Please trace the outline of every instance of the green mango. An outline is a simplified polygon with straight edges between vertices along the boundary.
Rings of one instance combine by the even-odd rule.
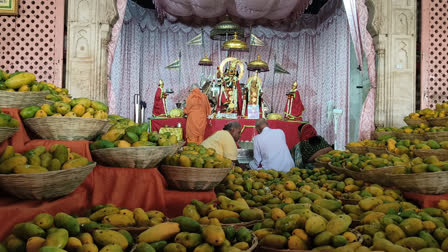
[[[40,108],[39,106],[30,106],[25,108],[20,111],[20,114],[23,119],[32,118],[33,118],[37,111],[41,109]]]

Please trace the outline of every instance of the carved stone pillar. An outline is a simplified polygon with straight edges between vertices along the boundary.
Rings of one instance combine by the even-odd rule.
[[[403,118],[404,117],[415,110],[416,94],[416,35],[417,29],[416,25],[417,5],[416,0],[367,0],[366,3],[369,10],[370,20],[368,29],[374,39],[377,52],[377,96],[376,103],[375,122],[378,127],[388,127],[392,126],[399,127],[404,125]]]
[[[67,29],[67,49],[66,86],[74,97],[85,97],[107,103],[107,46],[110,38],[112,27],[117,19],[116,0],[68,0]]]

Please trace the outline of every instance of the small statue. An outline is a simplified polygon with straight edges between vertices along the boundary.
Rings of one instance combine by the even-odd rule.
[[[285,107],[284,114],[285,118],[289,120],[302,120],[302,114],[304,110],[304,107],[302,103],[298,89],[298,85],[297,82],[294,82],[291,89],[287,94],[287,102]]]
[[[237,59],[235,58],[227,58],[222,62],[217,74],[217,82],[221,85],[220,92],[218,97],[217,112],[234,113],[241,114],[242,104],[242,95],[239,80],[241,76],[243,64]],[[222,67],[228,62],[230,62],[230,67],[222,74]],[[235,69],[240,66],[241,74]]]
[[[247,105],[258,105],[259,107],[260,115],[263,119],[264,117],[263,109],[264,105],[262,97],[263,92],[262,89],[262,84],[261,80],[258,75],[258,71],[255,76],[250,77],[248,80],[248,84],[246,88],[247,92],[247,98],[248,100]],[[248,109],[245,110],[248,111]],[[247,116],[247,111],[246,114]]]
[[[168,95],[165,91],[164,86],[164,84],[162,80],[159,80],[159,82],[158,87],[155,93],[154,103],[153,108],[153,112],[152,112],[154,117],[159,116],[167,116],[168,114],[166,103],[166,99]]]

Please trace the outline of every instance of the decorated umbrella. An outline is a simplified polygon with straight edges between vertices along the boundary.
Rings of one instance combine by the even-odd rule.
[[[256,60],[250,62],[247,67],[248,71],[266,72],[269,71],[269,67],[268,64],[260,59],[260,55],[258,55]]]

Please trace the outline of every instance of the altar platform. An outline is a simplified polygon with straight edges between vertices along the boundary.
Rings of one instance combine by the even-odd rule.
[[[240,141],[251,141],[252,139],[257,133],[255,129],[255,119],[208,119],[208,125],[205,132],[205,139],[211,135],[215,132],[223,129],[226,124],[232,121],[238,121],[242,126],[242,132],[241,136]],[[296,145],[299,141],[298,134],[298,127],[305,122],[299,121],[268,120],[269,127],[273,129],[281,129],[285,132],[287,144],[290,149]],[[167,118],[165,119],[150,119],[150,127],[151,131],[159,131],[161,128],[166,126],[171,127],[176,127],[179,122],[182,127],[183,131],[183,135],[185,138],[186,118]]]

